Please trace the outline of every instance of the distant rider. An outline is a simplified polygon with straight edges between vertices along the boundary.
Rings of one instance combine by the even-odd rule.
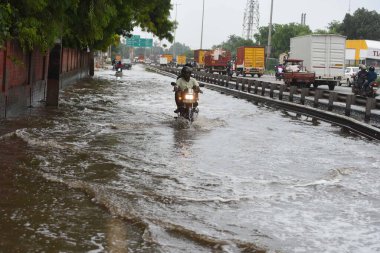
[[[122,65],[121,61],[118,61],[116,65],[116,70],[117,72],[119,68],[122,69]]]
[[[362,64],[360,64],[359,67],[360,71],[357,74],[357,82],[360,88],[362,88],[364,84],[365,85],[367,78],[368,73],[366,69],[366,66]]]
[[[367,81],[364,85],[364,89],[367,90],[369,86],[372,82],[376,81],[377,77],[377,72],[376,74],[375,69],[372,65],[370,68],[369,66],[369,70],[367,74]]]
[[[184,91],[186,89],[193,89],[197,92],[201,92],[200,88],[199,87],[199,83],[193,78],[191,76],[192,69],[188,66],[184,66],[181,71],[181,73],[176,82],[176,84],[174,87],[175,95],[175,99],[177,107],[177,109],[173,112],[178,113],[180,110],[181,102],[179,99],[180,91]],[[196,107],[197,105],[198,104],[193,105]]]

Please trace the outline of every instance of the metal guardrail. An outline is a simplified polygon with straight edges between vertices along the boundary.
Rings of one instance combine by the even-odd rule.
[[[299,90],[294,86],[290,87],[289,91],[285,90],[286,86],[275,83],[265,82],[249,79],[239,79],[234,83],[230,82],[230,78],[226,76],[216,75],[208,73],[199,72],[195,72],[193,76],[208,88],[248,100],[267,104],[267,105],[310,116],[324,121],[333,123],[353,132],[371,139],[380,140],[380,128],[373,126],[350,117],[352,111],[351,106],[355,100],[354,95],[346,95],[345,99],[345,108],[344,106],[345,115],[338,114],[333,112],[334,101],[344,100],[343,98],[337,99],[342,95],[335,92],[328,92],[328,103],[323,105],[326,109],[320,109],[320,100],[326,92],[321,90],[315,90],[314,93],[306,88]],[[164,75],[170,76],[176,78],[179,74],[180,70],[169,68],[156,68],[151,66],[150,69]],[[371,116],[371,110],[376,108],[376,99],[367,99],[366,106],[364,113],[364,117],[365,121],[369,121]],[[313,95],[314,99],[311,101],[306,99],[306,95]],[[283,100],[286,96],[288,101]],[[306,105],[307,102],[313,106]],[[295,100],[300,103],[294,103]]]

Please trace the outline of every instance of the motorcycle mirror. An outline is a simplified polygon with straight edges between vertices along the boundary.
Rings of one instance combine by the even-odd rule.
[[[177,84],[175,82],[171,82],[171,85],[174,86]]]

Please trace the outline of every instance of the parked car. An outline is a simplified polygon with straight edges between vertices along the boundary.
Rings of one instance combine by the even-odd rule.
[[[348,86],[351,86],[352,85],[354,81],[354,77],[359,70],[359,67],[346,67],[345,72],[345,79]]]
[[[130,59],[122,59],[122,63],[123,69],[128,69],[126,70],[131,69],[132,65],[132,64]]]

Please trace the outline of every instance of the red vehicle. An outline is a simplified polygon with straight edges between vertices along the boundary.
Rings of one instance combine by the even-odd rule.
[[[284,71],[283,76],[284,83],[288,86],[309,87],[315,82],[315,73],[306,71],[304,67],[303,66],[303,60],[297,59],[286,59],[285,62],[285,67]]]
[[[220,74],[226,74],[227,72],[227,66],[229,62],[231,59],[231,52],[225,50],[217,49],[216,50],[209,52],[206,53],[204,57],[204,67],[207,72],[212,73],[216,72]]]

